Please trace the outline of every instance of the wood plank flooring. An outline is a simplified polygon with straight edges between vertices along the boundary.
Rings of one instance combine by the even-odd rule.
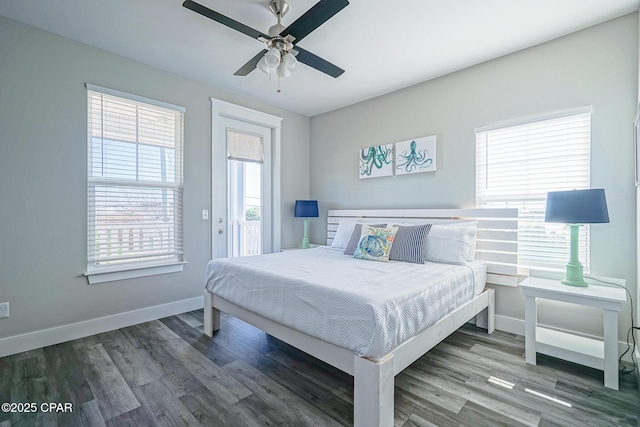
[[[222,327],[212,339],[202,334],[203,312],[199,310],[192,312],[7,357],[0,359],[0,402],[72,403],[74,412],[0,413],[0,427],[27,426],[350,426],[353,420],[353,378],[230,316],[222,315]],[[491,335],[467,324],[395,378],[395,426],[640,426],[640,398],[634,374],[621,376],[620,391],[603,388],[603,372],[539,355],[537,367],[524,363],[524,338],[498,331]]]

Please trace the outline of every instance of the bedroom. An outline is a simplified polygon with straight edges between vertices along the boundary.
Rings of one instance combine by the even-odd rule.
[[[638,102],[638,14],[631,13],[557,39],[347,107],[309,117],[159,69],[7,19],[0,17],[0,67],[1,191],[0,302],[11,302],[11,317],[0,320],[0,350],[14,353],[32,345],[36,348],[179,313],[201,309],[204,270],[211,253],[212,221],[201,220],[201,210],[211,208],[210,160],[211,121],[209,96],[282,117],[282,247],[295,247],[302,237],[302,222],[290,217],[295,199],[319,199],[321,217],[311,222],[311,242],[322,243],[327,208],[362,208],[475,207],[475,153],[474,128],[500,121],[589,105],[593,107],[591,187],[606,189],[611,223],[592,228],[592,271],[601,276],[625,279],[637,302],[636,269],[636,193],[634,188],[631,129]],[[181,105],[187,108],[185,139],[191,149],[185,150],[184,247],[186,264],[184,272],[89,286],[83,274],[86,269],[86,97],[84,84],[88,82]],[[438,135],[438,171],[434,174],[358,180],[354,164],[358,148],[432,134]],[[519,288],[500,288],[497,299],[497,329],[523,333],[524,302]],[[600,318],[591,311],[577,312],[570,316],[550,309],[545,312],[550,325],[602,337]],[[620,315],[620,342],[629,326],[630,306],[626,305]],[[421,191],[430,198],[413,202]],[[301,68],[293,78],[307,70]]]

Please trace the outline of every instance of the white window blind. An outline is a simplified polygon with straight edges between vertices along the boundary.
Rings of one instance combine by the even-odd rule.
[[[495,126],[476,130],[476,204],[478,208],[519,208],[519,233],[518,262],[521,267],[533,270],[564,270],[569,257],[569,227],[544,222],[547,192],[590,188],[590,129],[591,111],[583,111],[513,125]],[[581,226],[579,257],[586,273],[589,273],[589,225]]]
[[[228,159],[242,161],[260,163],[261,165],[264,161],[263,154],[263,141],[260,136],[248,134],[247,133],[228,130],[227,133],[227,139]]]
[[[183,126],[184,109],[164,103],[93,86],[87,84],[88,102],[88,238],[87,243],[89,271],[107,268],[114,270],[182,261]]]

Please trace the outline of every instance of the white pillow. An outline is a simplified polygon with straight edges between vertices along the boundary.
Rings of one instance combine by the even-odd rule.
[[[464,227],[471,228],[475,229],[475,233],[471,239],[469,252],[465,258],[468,262],[475,260],[476,243],[477,233],[477,229],[478,221],[457,221],[455,222],[447,223],[446,226],[455,227]]]
[[[454,222],[445,224],[433,224],[429,233],[427,240],[427,246],[426,257],[427,261],[458,264],[463,264],[468,261],[473,261],[475,257],[475,253],[477,230],[477,222]]]
[[[342,219],[339,223],[330,248],[339,249],[345,249],[353,233],[357,221],[349,219]]]

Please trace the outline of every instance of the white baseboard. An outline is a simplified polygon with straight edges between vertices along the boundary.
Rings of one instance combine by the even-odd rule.
[[[495,315],[495,328],[498,330],[510,333],[524,336],[525,332],[525,324],[524,320],[499,315]],[[549,327],[551,329],[563,332],[566,332],[589,338],[592,338],[602,340],[602,337],[595,336],[559,328]],[[618,354],[621,354],[627,350],[627,343],[622,341],[618,341]],[[623,358],[624,361],[631,362],[631,352],[627,352]],[[640,389],[640,377],[638,380]],[[637,352],[640,349],[636,349]]]
[[[47,346],[61,343],[142,323],[203,308],[204,304],[203,296],[192,298],[103,317],[28,333],[0,339],[0,357],[6,356]]]
[[[525,332],[525,324],[524,320],[509,317],[500,315],[495,315],[495,325],[496,329],[502,331],[510,333],[524,336]]]

